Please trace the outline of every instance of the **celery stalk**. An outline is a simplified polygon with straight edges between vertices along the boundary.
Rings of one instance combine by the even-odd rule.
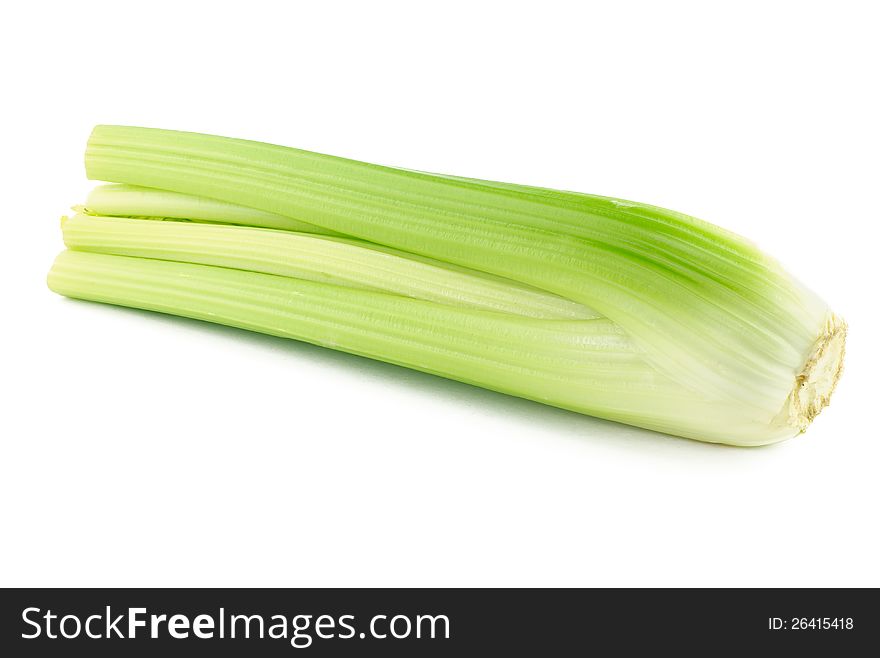
[[[784,422],[768,429],[760,420],[741,417],[739,410],[717,401],[695,398],[692,392],[656,372],[618,326],[604,318],[585,320],[545,320],[451,306],[379,292],[221,267],[75,251],[60,253],[49,275],[49,288],[66,296],[169,313],[300,340],[404,366],[594,416],[704,440],[749,444],[782,438],[791,432]]]
[[[212,222],[253,226],[308,233],[333,234],[333,232],[296,219],[203,197],[199,197],[162,190],[118,184],[99,185],[91,191],[82,212],[93,215],[161,219],[184,219],[197,222]]]
[[[278,146],[200,134],[116,126],[97,126],[88,143],[85,163],[90,178],[202,198],[304,222],[350,238],[323,241],[308,267],[296,260],[308,251],[306,243],[282,247],[280,233],[271,239],[241,233],[204,240],[174,227],[157,243],[137,228],[124,245],[106,246],[118,238],[102,233],[72,247],[209,264],[202,265],[83,253],[65,254],[53,270],[51,285],[64,294],[200,317],[325,344],[591,414],[693,438],[747,445],[767,443],[802,432],[828,401],[842,370],[846,326],[827,305],[749,241],[697,219],[645,204],[589,195],[389,168]],[[454,273],[470,275],[472,282],[502,281],[595,311],[594,319],[523,318],[523,312],[499,313],[461,301],[473,292],[430,294],[431,285],[455,287]],[[343,246],[368,250],[316,282],[320,259]],[[380,252],[394,257],[395,274],[383,283],[371,268]],[[267,297],[266,286],[285,286],[291,315]],[[435,267],[416,294],[414,262]],[[617,338],[593,350],[595,328]],[[344,340],[326,339],[338,332],[333,326],[347,327]],[[167,209],[192,202],[169,196]],[[261,320],[288,318],[280,329]],[[248,311],[263,319],[249,324]]]
[[[381,291],[448,304],[548,319],[590,319],[599,315],[582,305],[531,287],[475,271],[456,268],[354,240],[265,229],[125,218],[97,217],[78,214],[62,223],[65,243],[69,248],[94,252],[215,265]]]

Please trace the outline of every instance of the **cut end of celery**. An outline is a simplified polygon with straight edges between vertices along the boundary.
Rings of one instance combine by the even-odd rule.
[[[832,394],[843,372],[847,326],[843,319],[831,314],[828,318],[818,339],[800,374],[795,378],[795,386],[789,399],[789,423],[803,433],[810,424],[829,403]]]

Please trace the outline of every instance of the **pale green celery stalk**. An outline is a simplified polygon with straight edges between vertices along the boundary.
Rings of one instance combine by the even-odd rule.
[[[475,271],[467,272],[460,268],[444,268],[442,264],[385,249],[375,249],[368,243],[336,238],[257,228],[111,217],[100,217],[78,214],[62,222],[65,244],[72,249],[112,254],[214,265],[376,290],[447,304],[548,319],[586,319],[598,317],[596,313],[577,303],[525,285]]]
[[[184,219],[197,222],[211,222],[252,226],[308,233],[340,235],[333,232],[299,220],[259,210],[208,198],[149,188],[117,184],[99,185],[91,191],[82,212],[93,215],[161,219]]]
[[[88,142],[86,164],[89,178],[158,188],[208,197],[303,220],[329,230],[526,283],[591,307],[621,327],[644,353],[644,358],[670,380],[733,409],[751,426],[768,428],[763,439],[773,440],[776,423],[786,422],[791,435],[803,430],[826,403],[841,371],[845,326],[822,301],[748,241],[697,219],[648,205],[588,195],[428,174],[374,165],[278,146],[200,134],[117,126],[97,126]],[[705,418],[707,436],[718,420]]]
[[[657,372],[618,326],[604,318],[588,320],[546,320],[451,306],[373,291],[221,267],[68,250],[59,255],[47,278],[51,289],[66,296],[169,313],[300,340],[404,366],[599,417],[704,440],[747,444],[785,437],[789,432],[784,423],[768,429],[726,404],[701,398]]]

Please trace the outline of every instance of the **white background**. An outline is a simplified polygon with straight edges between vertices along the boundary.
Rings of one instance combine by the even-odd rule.
[[[876,426],[878,355],[878,24],[871,2],[386,3],[264,3],[5,3],[2,18],[2,305],[0,383],[0,585],[282,586],[880,585],[878,526],[880,439]],[[122,123],[240,136],[403,167],[585,191],[650,202],[702,217],[755,239],[829,300],[852,325],[846,373],[831,405],[806,435],[767,449],[733,449],[677,439],[591,419],[328,350],[206,324],[62,299],[45,289],[45,274],[62,244],[57,218],[91,189],[81,165],[85,140],[95,123]]]

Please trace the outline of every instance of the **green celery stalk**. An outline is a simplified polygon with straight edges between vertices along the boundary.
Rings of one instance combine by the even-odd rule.
[[[303,341],[377,359],[578,412],[692,438],[746,445],[779,439],[791,433],[785,421],[767,428],[760,419],[742,417],[738,409],[717,401],[695,398],[692,392],[658,373],[619,327],[605,318],[585,320],[546,320],[451,306],[369,290],[221,267],[68,250],[59,255],[47,279],[51,289],[65,296],[174,314]]]
[[[590,320],[532,319],[361,289],[339,278],[328,283],[298,281],[342,290],[368,316],[376,294],[453,313],[485,314],[499,322],[607,323],[624,337],[642,365],[612,375],[588,368],[582,372],[589,386],[567,379],[565,386],[526,383],[526,378],[512,378],[502,390],[494,380],[477,377],[461,363],[446,367],[439,361],[396,360],[392,351],[364,352],[353,337],[346,349],[596,415],[693,438],[750,445],[770,442],[802,432],[828,401],[842,370],[846,326],[826,304],[748,241],[703,221],[649,205],[590,195],[396,169],[272,145],[200,134],[116,126],[97,126],[88,143],[85,163],[90,178],[190,195],[291,218],[371,244],[369,249],[430,264],[444,271],[478,271],[563,298],[604,316]],[[302,277],[302,271],[269,269],[259,246],[221,256],[195,239],[185,254],[180,243],[162,246],[164,257],[231,265]],[[469,325],[486,351],[497,333],[488,325]],[[109,301],[137,306],[147,303],[127,287]],[[99,297],[92,288],[67,288],[71,296]],[[608,377],[606,392],[619,395],[619,405],[600,392],[602,377]],[[104,267],[110,285],[123,265]],[[151,255],[140,245],[128,244],[131,255]],[[414,311],[390,303],[381,307],[391,313]],[[522,342],[517,346],[526,361],[535,350]],[[513,349],[502,358],[526,367]],[[173,285],[171,278],[156,276],[155,286]],[[419,333],[402,315],[397,326]],[[430,316],[441,325],[454,319],[448,315]],[[166,312],[188,313],[181,303]],[[363,247],[363,242],[338,242]],[[303,312],[318,312],[308,304]],[[593,399],[571,399],[582,394]]]
[[[83,208],[75,208],[86,214],[101,216],[115,216],[158,219],[184,219],[197,222],[210,222],[253,226],[307,233],[330,234],[334,233],[311,224],[287,217],[213,199],[142,187],[117,184],[108,184],[95,187],[90,193]]]
[[[447,304],[549,319],[586,319],[598,317],[597,313],[577,303],[531,287],[475,271],[452,267],[360,241],[256,228],[112,217],[100,217],[78,214],[62,222],[65,244],[72,249],[112,254],[214,265],[382,291]]]

